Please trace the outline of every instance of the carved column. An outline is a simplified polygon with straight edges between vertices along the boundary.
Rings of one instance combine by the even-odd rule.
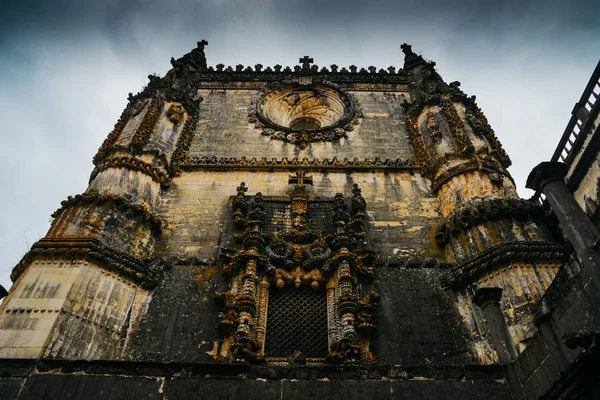
[[[532,170],[527,180],[526,187],[543,193],[560,223],[565,234],[575,250],[585,269],[596,276],[600,271],[600,254],[594,248],[594,244],[600,237],[597,229],[576,201],[572,193],[568,188],[564,180],[567,170],[565,164],[558,162],[542,162]]]
[[[352,275],[350,265],[347,260],[342,260],[339,265],[339,274],[338,283],[340,290],[340,296],[338,306],[342,331],[342,335],[343,339],[353,340],[356,336],[355,326],[355,315],[357,306],[356,302],[358,298],[354,292],[354,283],[355,279]],[[339,252],[348,251],[347,249],[341,249],[342,250]]]
[[[507,325],[500,307],[500,301],[502,294],[502,289],[498,288],[481,288],[475,294],[472,300],[482,311],[487,323],[487,327],[498,356],[500,363],[507,364],[516,359],[517,354],[512,343],[512,339],[508,331]]]
[[[264,354],[265,339],[266,335],[266,330],[268,311],[268,306],[270,285],[267,278],[265,276],[261,282],[259,292],[259,298],[258,317],[256,329],[256,341],[260,349],[262,354]]]
[[[332,276],[329,280],[326,287],[327,302],[328,322],[328,341],[329,351],[331,351],[331,346],[332,342],[341,340],[341,334],[339,328],[339,320],[337,307],[336,300],[337,302],[336,290],[337,282],[336,278]]]

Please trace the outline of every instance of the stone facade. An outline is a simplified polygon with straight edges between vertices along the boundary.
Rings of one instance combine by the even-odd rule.
[[[474,99],[461,92],[459,82],[445,83],[430,63],[403,44],[404,69],[320,68],[305,56],[296,67],[207,67],[203,43],[177,61],[163,79],[153,75],[143,92],[129,97],[129,104],[99,150],[87,192],[66,199],[54,214],[53,226],[13,270],[14,285],[0,309],[0,386],[10,398],[35,398],[41,396],[176,398],[186,395],[216,398],[300,398],[317,395],[329,398],[433,398],[540,398],[523,389],[523,367],[515,366],[530,350],[539,332],[538,307],[563,271],[575,271],[560,228],[540,203],[520,199],[507,169],[511,162]]]

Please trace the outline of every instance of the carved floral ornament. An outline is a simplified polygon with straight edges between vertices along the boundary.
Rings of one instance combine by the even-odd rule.
[[[316,83],[308,85],[303,85],[293,82],[272,82],[263,88],[257,97],[253,99],[249,107],[249,122],[254,123],[257,128],[262,130],[262,134],[276,140],[280,140],[295,144],[304,150],[311,142],[328,141],[334,141],[346,136],[346,132],[353,130],[362,116],[362,112],[355,98],[351,95],[342,91],[330,83]]]
[[[261,232],[266,219],[265,201],[260,193],[252,197],[245,196],[247,189],[243,182],[238,189],[238,194],[232,199],[233,213],[232,219],[238,250],[232,254],[223,269],[223,274],[229,282],[229,290],[216,293],[215,299],[222,310],[219,316],[218,326],[225,339],[217,359],[228,362],[255,362],[278,361],[265,352],[265,342],[279,332],[267,332],[267,325],[270,293],[274,291],[298,290],[305,286],[323,294],[323,300],[326,304],[328,354],[323,354],[323,358],[311,360],[334,363],[351,362],[373,362],[373,357],[369,351],[370,336],[375,328],[375,308],[379,299],[376,294],[359,292],[359,280],[372,277],[373,270],[370,266],[374,256],[373,252],[357,250],[357,242],[365,236],[366,204],[356,184],[351,201],[345,201],[342,194],[337,194],[332,203],[335,232],[329,235],[313,232],[307,223],[306,214],[309,198],[305,184],[311,184],[311,177],[299,170],[296,177],[291,177],[290,182],[296,184],[290,196],[291,208],[291,227],[270,236]],[[296,349],[287,361],[291,362],[306,358]]]

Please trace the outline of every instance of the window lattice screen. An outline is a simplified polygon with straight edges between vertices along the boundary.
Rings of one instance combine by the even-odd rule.
[[[274,235],[279,230],[286,230],[291,229],[291,205],[289,202],[269,201],[265,201],[265,207],[266,219],[262,229],[263,233]]]
[[[292,218],[291,209],[291,204],[288,202],[265,200],[265,207],[266,219],[262,229],[263,233],[274,235],[279,230],[284,230],[291,229]],[[311,230],[317,232],[324,232],[331,233],[334,227],[332,217],[332,201],[312,201],[308,203],[307,218],[308,223]]]
[[[276,289],[271,290],[269,297],[267,328],[267,333],[265,345],[265,353],[270,357],[288,357],[296,351],[300,351],[306,358],[324,358],[328,352],[326,295],[324,291],[316,291],[307,286],[302,286],[298,288],[286,287],[280,290]]]
[[[307,213],[307,220],[312,231],[319,232],[323,232],[332,233],[334,227],[332,215],[333,213],[333,204],[329,201],[316,201],[314,202],[309,202]]]

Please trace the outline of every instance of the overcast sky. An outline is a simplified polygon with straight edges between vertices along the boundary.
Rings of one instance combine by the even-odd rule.
[[[459,80],[466,94],[474,94],[514,163],[510,170],[524,198],[532,194],[523,188],[527,174],[538,162],[549,159],[600,56],[600,1],[465,1],[461,3],[440,0],[344,1],[307,0],[287,1],[216,0],[192,1],[89,1],[23,1],[4,1],[0,6],[0,111],[3,123],[0,132],[1,166],[0,284],[10,287],[9,273],[32,244],[47,233],[51,214],[67,196],[83,192],[93,167],[91,159],[125,107],[128,92],[139,92],[150,73],[166,74],[171,56],[178,58],[195,47],[197,40],[208,39],[207,54],[208,65],[295,65],[300,56],[310,55],[318,65],[401,67],[404,59],[399,46],[405,41],[426,58],[436,61],[438,70],[447,82]]]

